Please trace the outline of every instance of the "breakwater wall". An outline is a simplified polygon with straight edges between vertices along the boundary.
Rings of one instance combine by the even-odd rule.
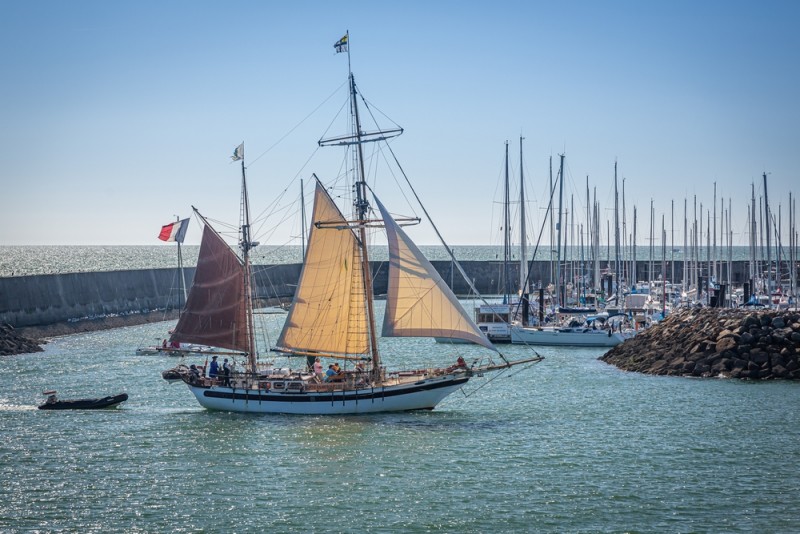
[[[795,311],[782,312],[772,311],[755,312],[741,309],[689,308],[670,315],[667,319],[610,350],[599,359],[622,369],[649,374],[692,377],[714,377],[748,379],[800,379],[800,315]]]
[[[38,326],[110,316],[136,314],[156,310],[180,309],[183,301],[179,269],[145,269],[100,272],[71,273],[0,278],[0,324],[6,323],[16,327]],[[255,295],[266,302],[288,302],[293,295],[301,270],[300,264],[254,265]],[[462,266],[481,294],[498,294],[503,292],[504,267],[501,261],[462,261]],[[457,295],[470,295],[470,287],[450,261],[433,261],[434,266]],[[384,262],[372,262],[375,294],[386,294],[388,265]],[[531,279],[534,284],[550,284],[550,263],[542,261],[530,262]],[[748,262],[734,262],[733,283],[744,282]],[[510,264],[507,269],[514,288],[517,284],[519,264]],[[648,261],[637,262],[638,279],[647,279]],[[195,268],[184,268],[183,273],[187,286],[191,284]],[[674,269],[678,283],[683,270],[682,262],[676,262]],[[671,274],[671,265],[667,264],[666,272]]]

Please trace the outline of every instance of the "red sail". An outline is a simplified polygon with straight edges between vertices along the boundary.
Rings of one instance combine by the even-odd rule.
[[[190,290],[184,310],[170,339],[174,341],[199,344],[247,352],[248,348],[246,310],[247,303],[244,293],[244,281],[245,271],[242,261],[211,227],[206,226],[203,235],[193,284]]]

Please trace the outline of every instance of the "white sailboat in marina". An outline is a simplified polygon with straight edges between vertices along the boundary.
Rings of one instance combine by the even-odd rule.
[[[557,236],[557,246],[558,256],[556,264],[556,295],[559,312],[556,316],[556,324],[546,326],[542,325],[530,326],[515,324],[510,325],[511,343],[538,346],[613,347],[632,337],[636,333],[628,328],[623,328],[621,323],[607,320],[610,316],[596,315],[592,317],[587,317],[592,310],[571,310],[562,306],[565,300],[565,295],[561,273],[561,242],[562,194],[564,175],[564,156],[562,153],[559,172],[557,177],[559,189]],[[616,164],[615,166],[615,188],[616,186]],[[567,311],[566,315],[560,311]],[[599,328],[598,323],[603,323]]]
[[[255,342],[249,252],[257,243],[252,242],[244,161],[242,154],[242,217],[239,240],[241,256],[235,253],[195,209],[205,226],[195,277],[184,311],[171,339],[213,346],[239,353],[246,359],[244,370],[222,378],[206,378],[199,373],[183,372],[181,377],[200,404],[207,409],[259,413],[320,414],[350,414],[431,409],[475,376],[543,359],[538,355],[513,362],[505,358],[476,326],[444,281],[366,183],[362,145],[383,140],[400,133],[402,129],[365,133],[361,127],[355,80],[349,72],[349,88],[353,133],[319,143],[355,148],[354,183],[354,218],[348,221],[320,181],[316,181],[311,227],[302,272],[286,322],[272,350],[302,363],[301,369],[275,368],[260,361]],[[485,347],[486,356],[468,363],[461,357],[456,365],[396,370],[387,366],[379,344],[370,267],[367,229],[385,226],[389,247],[389,280],[382,334],[386,337],[444,337],[460,339]],[[342,362],[343,371],[324,377],[305,364],[309,361]],[[335,44],[337,51],[349,52],[347,35]]]

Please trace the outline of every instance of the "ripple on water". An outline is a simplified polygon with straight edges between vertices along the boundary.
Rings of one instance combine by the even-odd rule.
[[[793,411],[800,398],[798,384],[772,382],[760,384],[653,377],[624,373],[596,360],[599,351],[541,349],[547,360],[513,377],[470,381],[466,394],[452,394],[436,411],[347,417],[258,416],[202,411],[183,385],[163,382],[160,371],[177,363],[173,358],[135,356],[134,347],[168,329],[168,322],[55,339],[41,353],[3,359],[4,371],[0,377],[0,480],[0,531],[144,532],[161,531],[329,531],[354,532],[430,531],[459,532],[515,531],[522,532],[672,531],[800,532],[800,518],[794,513],[800,438]],[[63,399],[127,390],[130,400],[114,411],[45,412],[34,409],[48,388],[56,388]],[[401,357],[413,362],[453,361],[455,349],[414,340],[399,351]],[[520,346],[503,348],[512,358],[524,353]],[[270,334],[273,340],[280,325],[275,321]]]

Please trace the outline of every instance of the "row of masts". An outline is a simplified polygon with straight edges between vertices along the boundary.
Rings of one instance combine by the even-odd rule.
[[[680,275],[681,295],[695,294],[695,300],[708,305],[710,287],[723,284],[730,288],[737,284],[747,283],[749,295],[771,295],[776,292],[793,297],[797,296],[797,256],[796,199],[789,193],[788,252],[782,238],[782,205],[778,206],[777,216],[770,208],[767,192],[767,173],[763,174],[763,195],[756,205],[756,186],[752,185],[747,220],[749,254],[747,280],[734,280],[733,259],[734,235],[732,198],[717,198],[717,183],[713,183],[713,204],[705,207],[694,194],[690,218],[688,198],[684,198],[682,257],[676,261],[675,200],[670,203],[669,235],[665,213],[661,213],[661,229],[658,233],[654,201],[650,199],[649,216],[648,256],[637,258],[638,206],[633,206],[632,232],[627,232],[625,179],[622,180],[621,209],[617,161],[614,162],[614,198],[613,217],[606,220],[607,245],[604,259],[601,250],[600,208],[595,187],[594,198],[590,198],[589,176],[586,180],[586,200],[585,223],[576,220],[574,195],[570,195],[569,211],[564,209],[564,154],[559,154],[559,168],[554,182],[552,156],[550,164],[548,208],[544,225],[550,227],[550,279],[553,285],[552,300],[555,306],[579,303],[586,292],[598,293],[606,280],[618,304],[624,291],[630,291],[638,281],[638,262],[646,260],[648,290],[659,286],[665,294],[668,280],[675,288],[676,274]],[[504,229],[504,264],[503,283],[504,301],[516,292],[526,296],[536,281],[529,280],[526,228],[524,161],[520,136],[520,220],[520,279],[518,288],[513,289],[509,266],[513,259],[511,231],[508,141],[505,148]],[[569,232],[563,231],[565,218],[569,219]],[[676,273],[676,263],[683,273]]]

